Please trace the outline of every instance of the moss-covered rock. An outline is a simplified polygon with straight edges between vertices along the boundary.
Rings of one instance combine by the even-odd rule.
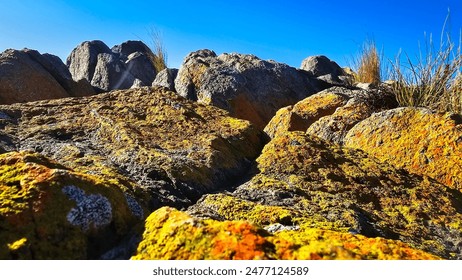
[[[264,130],[271,138],[283,134],[288,131],[304,131],[335,143],[342,144],[344,136],[355,124],[371,115],[372,113],[381,111],[385,109],[395,108],[397,105],[395,98],[383,87],[378,89],[362,90],[358,89],[354,90],[341,87],[332,87],[309,97],[299,102],[293,106],[285,107],[279,110],[267,125]]]
[[[426,177],[410,174],[404,170],[395,168],[372,157],[363,151],[341,147],[324,141],[317,137],[300,132],[289,132],[272,140],[264,149],[262,154],[257,160],[260,173],[228,195],[221,194],[207,195],[188,211],[196,216],[209,217],[218,220],[247,220],[262,226],[268,226],[275,223],[291,227],[314,228],[345,233],[358,233],[371,238],[380,237],[388,239],[397,239],[411,246],[445,258],[462,258],[462,209],[462,194]]]
[[[181,260],[190,259],[237,260],[276,259],[437,259],[432,255],[409,247],[402,242],[380,238],[368,238],[363,236],[318,229],[305,229],[298,231],[285,231],[272,235],[259,227],[246,221],[218,221],[210,219],[199,219],[171,208],[164,207],[151,214],[146,221],[146,229],[143,235],[143,239],[132,259],[177,259]]]
[[[430,176],[445,185],[461,191],[462,187],[462,119],[461,115],[436,113],[423,108],[398,108],[373,115],[369,118],[357,124],[347,135],[345,139],[345,145],[361,149],[383,161],[387,162],[398,168],[404,168],[413,173]]]
[[[263,133],[255,128],[247,121],[231,118],[225,110],[192,102],[162,88],[142,88],[115,92],[79,99],[66,99],[0,106],[0,146],[5,150],[32,150],[48,156],[77,171],[89,174],[95,174],[131,187],[141,197],[149,197],[152,210],[164,205],[180,207],[188,205],[205,193],[226,187],[241,179],[242,174],[247,171],[251,161],[258,156],[266,140]]]
[[[55,162],[35,153],[25,152],[11,152],[0,155],[0,259],[83,259],[103,257],[105,253],[109,253],[122,243],[123,239],[130,235],[135,235],[142,230],[142,224],[146,211],[146,207],[135,200],[133,194],[123,186],[96,176],[82,174],[74,172]]]

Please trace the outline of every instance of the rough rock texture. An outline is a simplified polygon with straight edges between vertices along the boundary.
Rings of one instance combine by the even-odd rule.
[[[413,173],[429,176],[444,184],[460,191],[462,190],[462,119],[461,115],[434,113],[424,108],[398,108],[396,109],[374,114],[369,118],[357,124],[345,137],[345,145],[362,149],[368,153],[399,168],[404,168]]]
[[[189,212],[198,217],[208,217],[217,220],[246,220],[262,227],[277,224],[299,228],[293,231],[293,236],[303,238],[302,230],[313,228],[363,235],[371,238],[380,237],[390,239],[397,239],[415,248],[446,258],[462,258],[462,194],[426,177],[411,174],[370,157],[363,151],[341,147],[324,141],[317,137],[299,132],[289,132],[284,135],[275,138],[265,146],[262,154],[257,160],[260,173],[231,193],[206,195],[195,205],[190,208]]]
[[[99,175],[110,180],[115,180],[133,190],[139,199],[148,199],[151,210],[164,205],[172,205],[180,208],[189,205],[203,194],[227,187],[241,180],[251,163],[259,154],[266,140],[263,133],[257,130],[247,121],[231,118],[227,112],[223,110],[189,101],[163,88],[149,88],[145,88],[113,92],[80,99],[69,98],[57,100],[0,106],[0,149],[4,151],[31,150],[44,154],[79,172]]]
[[[178,74],[178,69],[172,68],[166,68],[158,73],[154,81],[153,80],[152,86],[161,86],[166,88],[170,90],[171,91],[176,91],[175,86],[175,80]]]
[[[229,111],[232,116],[248,120],[258,127],[263,129],[279,108],[293,104],[316,92],[329,86],[312,77],[305,72],[274,61],[264,61],[253,55],[231,54],[224,53],[218,56],[211,50],[201,50],[189,54],[184,61],[175,80],[175,87],[179,95],[207,104],[210,104]]]
[[[12,152],[0,155],[0,259],[88,259],[99,258],[119,245],[125,236],[136,233],[136,228],[140,232],[144,216],[143,206],[134,202],[129,190],[113,181],[105,180],[99,177],[75,172],[38,154],[27,152]],[[126,257],[132,252],[128,251],[120,257]]]
[[[41,54],[34,50],[25,49],[20,51],[10,49],[0,54],[0,104],[10,104],[14,103],[48,99],[60,98],[72,96],[83,96],[95,94],[88,82],[84,81],[75,82],[64,64],[58,57],[48,54]]]
[[[272,235],[257,226],[245,221],[217,221],[209,219],[201,220],[171,208],[166,207],[158,210],[150,215],[146,222],[146,229],[143,235],[143,239],[138,248],[137,253],[132,259],[173,259],[182,260],[193,259],[232,260],[293,259],[436,259],[435,256],[409,247],[401,242],[379,238],[367,238],[363,236],[318,229],[307,229],[302,232],[284,232],[280,234]],[[307,271],[301,271],[300,275],[305,275]]]
[[[326,140],[341,144],[345,135],[358,122],[369,117],[372,113],[396,107],[397,103],[394,97],[384,89],[364,90],[353,90],[340,87],[333,87],[313,95],[299,102],[293,106],[284,107],[278,111],[265,128],[264,131],[272,138],[290,131],[306,131],[311,134],[316,135]]]
[[[146,86],[151,85],[156,75],[156,71],[152,62],[153,53],[145,44],[139,41],[128,41],[115,46],[111,49],[101,41],[86,41],[75,48],[71,53],[67,59],[67,65],[74,80],[86,79],[98,92],[119,89],[127,89],[133,86],[136,80],[138,86],[141,80],[141,85]]]
[[[351,82],[350,83],[351,78],[349,76],[337,63],[322,55],[312,56],[308,57],[302,61],[300,69],[307,71],[311,75],[330,84],[341,86],[348,86]]]

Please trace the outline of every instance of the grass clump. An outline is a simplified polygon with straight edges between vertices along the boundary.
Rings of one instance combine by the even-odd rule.
[[[360,51],[359,58],[354,59],[354,67],[356,70],[354,77],[354,81],[358,83],[370,83],[374,85],[380,84],[381,80],[381,62],[382,58],[376,46],[375,41],[371,40],[366,40],[363,45]]]
[[[153,57],[152,55],[151,60],[157,73],[158,73],[164,69],[167,68],[167,53],[164,46],[162,37],[158,29],[154,28],[151,28],[149,32],[149,36],[151,41],[151,48],[153,52]]]
[[[419,56],[413,61],[407,54],[404,62],[401,62],[399,53],[394,63],[391,63],[390,79],[394,81],[392,85],[392,89],[400,106],[426,107],[438,111],[447,112],[462,113],[462,81],[461,72],[462,62],[460,36],[458,45],[453,42],[449,33],[445,33],[444,24],[439,46],[436,48],[431,34],[425,41],[425,50],[420,49]]]

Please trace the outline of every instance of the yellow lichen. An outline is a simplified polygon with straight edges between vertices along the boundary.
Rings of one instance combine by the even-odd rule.
[[[108,226],[113,227],[113,237],[122,236],[137,227],[141,221],[131,209],[121,187],[106,181],[96,176],[82,174],[55,167],[63,167],[38,154],[27,152],[11,152],[0,155],[0,170],[5,171],[0,177],[0,228],[5,229],[0,232],[0,259],[28,259],[33,257],[37,259],[84,259],[94,257],[87,250],[91,239],[99,240],[101,248],[110,246],[107,239],[109,232],[104,233],[104,239],[100,235],[99,230],[104,231],[104,229],[92,228],[86,231],[68,219],[68,214],[76,205],[76,201],[64,193],[63,189],[70,185],[88,195],[96,195],[105,199],[110,205],[108,209],[110,218]],[[92,213],[80,213],[83,215]]]
[[[402,242],[380,238],[369,238],[362,236],[317,229],[307,228],[297,231],[282,231],[274,235],[269,234],[256,226],[244,221],[226,221],[220,222],[209,219],[201,220],[193,218],[185,213],[168,207],[164,207],[152,213],[146,222],[146,229],[143,235],[143,239],[139,245],[136,254],[131,258],[135,260],[146,259],[212,259],[216,260],[225,259],[241,259],[245,260],[266,259],[406,259],[439,259],[433,255],[411,248]]]
[[[462,125],[457,122],[457,117],[450,114],[442,114],[432,113],[426,110],[413,108],[403,108],[392,111],[387,114],[376,115],[359,124],[348,133],[345,144],[350,147],[362,149],[380,160],[388,162],[398,168],[404,168],[413,173],[430,176],[443,184],[460,190],[462,186],[462,164],[461,160],[462,156]]]

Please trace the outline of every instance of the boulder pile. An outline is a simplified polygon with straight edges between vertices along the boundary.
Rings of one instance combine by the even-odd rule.
[[[424,108],[400,108],[386,83],[373,88],[365,85],[355,86],[347,72],[323,55],[306,58],[299,69],[281,63],[243,54],[216,54],[210,50],[198,50],[187,55],[180,69],[165,69],[157,73],[151,61],[152,52],[142,42],[130,41],[109,49],[102,41],[83,42],[69,55],[66,66],[59,58],[29,50],[6,50],[0,57],[0,114],[0,259],[364,259],[462,259],[462,115],[434,112]]]

